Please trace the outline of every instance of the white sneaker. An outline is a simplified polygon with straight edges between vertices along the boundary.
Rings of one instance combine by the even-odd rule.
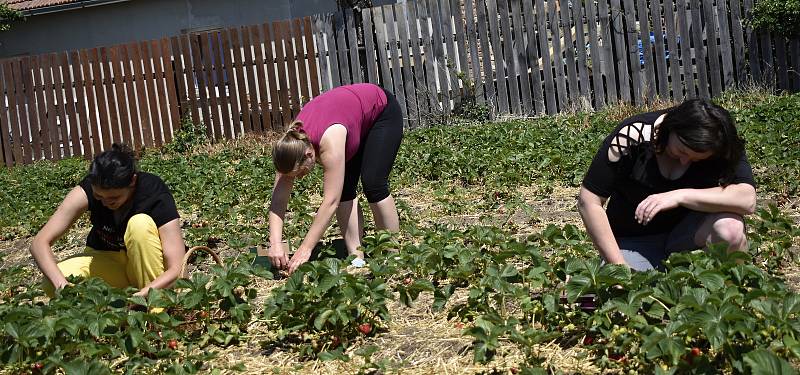
[[[361,268],[367,265],[363,258],[354,258],[351,262],[351,266],[355,267],[356,268]]]

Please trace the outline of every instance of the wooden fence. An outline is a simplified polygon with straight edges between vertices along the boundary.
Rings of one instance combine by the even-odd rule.
[[[8,166],[45,159],[54,160],[79,155],[90,157],[110,147],[113,142],[124,142],[136,148],[158,146],[170,141],[184,118],[205,126],[207,135],[214,139],[231,138],[243,133],[280,129],[298,112],[302,104],[320,92],[315,47],[312,36],[311,19],[307,18],[219,30],[115,46],[10,59],[0,61],[0,90],[5,107],[0,116],[0,143],[4,164]]]
[[[374,82],[395,92],[409,128],[440,120],[465,104],[476,102],[497,115],[531,116],[575,109],[592,109],[619,102],[641,104],[658,98],[679,101],[685,98],[718,96],[723,90],[755,83],[800,92],[800,42],[753,31],[745,22],[754,0],[421,0],[367,9],[172,37],[123,45],[2,60],[0,64],[0,91],[5,109],[0,115],[0,149],[5,166],[80,155],[91,158],[115,142],[126,142],[136,148],[158,146],[170,141],[184,118],[203,125],[211,139],[233,138],[243,133],[282,129],[306,101],[331,87],[358,82]]]
[[[752,8],[752,0],[608,0],[582,1],[557,0],[420,0],[362,10],[361,14],[327,15],[314,17],[315,36],[326,43],[319,48],[322,88],[353,82],[373,82],[392,89],[400,101],[409,125],[414,126],[456,108],[462,100],[473,98],[496,113],[527,116],[576,109],[601,108],[610,103],[623,102],[639,104],[660,98],[679,101],[685,98],[717,96],[724,90],[756,82],[792,91],[800,91],[800,41],[756,33],[743,22]]]

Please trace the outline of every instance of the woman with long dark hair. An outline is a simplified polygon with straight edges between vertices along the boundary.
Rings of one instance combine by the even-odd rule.
[[[123,288],[131,286],[138,289],[136,295],[146,295],[151,288],[167,288],[180,276],[182,259],[185,253],[179,216],[172,194],[162,180],[157,176],[137,170],[135,159],[130,149],[123,145],[114,144],[111,150],[105,151],[95,157],[85,178],[69,192],[55,212],[35,237],[30,250],[38,266],[45,276],[44,289],[49,294],[68,285],[67,276],[98,277],[114,287]],[[87,238],[84,252],[57,263],[51,247],[86,210],[90,212],[91,229]]]
[[[578,208],[587,230],[601,256],[609,263],[626,264],[636,270],[661,268],[661,262],[672,253],[702,248],[711,243],[726,243],[730,252],[747,250],[747,242],[743,216],[753,213],[756,203],[755,181],[745,154],[743,142],[728,111],[706,100],[693,99],[671,109],[640,114],[624,120],[603,142],[584,178],[579,196]]]

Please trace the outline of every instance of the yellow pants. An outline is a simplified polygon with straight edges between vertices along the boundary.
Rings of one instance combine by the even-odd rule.
[[[83,253],[72,256],[58,263],[58,267],[65,276],[98,277],[104,280],[112,287],[123,288],[130,286],[140,289],[147,285],[163,273],[165,269],[161,242],[157,226],[151,217],[145,214],[136,214],[128,222],[124,236],[126,251],[105,251],[97,250],[87,247]],[[46,277],[43,287],[46,293],[52,297],[55,289]]]

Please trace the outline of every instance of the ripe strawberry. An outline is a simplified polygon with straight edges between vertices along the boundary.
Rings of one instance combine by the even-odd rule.
[[[519,371],[516,367],[513,367],[509,369],[511,374],[512,374],[516,375]]]
[[[331,341],[331,344],[333,348],[339,347],[341,343],[341,339],[339,337],[335,336],[334,336]]]
[[[588,335],[584,337],[583,341],[583,345],[587,346],[593,344],[594,339],[592,336],[588,336]]]
[[[369,334],[372,330],[372,328],[371,324],[367,323],[363,323],[358,326],[358,330],[363,334],[365,335]]]
[[[168,341],[168,348],[172,350],[176,350],[178,345],[178,344],[177,340],[173,339],[172,339]]]
[[[202,319],[207,319],[209,317],[209,313],[208,312],[203,310],[204,311],[200,311],[199,316]]]
[[[41,362],[37,362],[33,364],[32,363],[31,367],[34,372],[37,372],[42,370],[44,366]]]
[[[464,323],[462,322],[456,322],[454,326],[455,326],[455,328],[459,329],[463,329],[464,327]]]
[[[410,277],[406,277],[403,281],[403,284],[406,285],[410,285],[413,281]]]
[[[698,357],[702,355],[703,354],[701,349],[697,347],[693,347],[691,350],[691,353],[693,357]]]

